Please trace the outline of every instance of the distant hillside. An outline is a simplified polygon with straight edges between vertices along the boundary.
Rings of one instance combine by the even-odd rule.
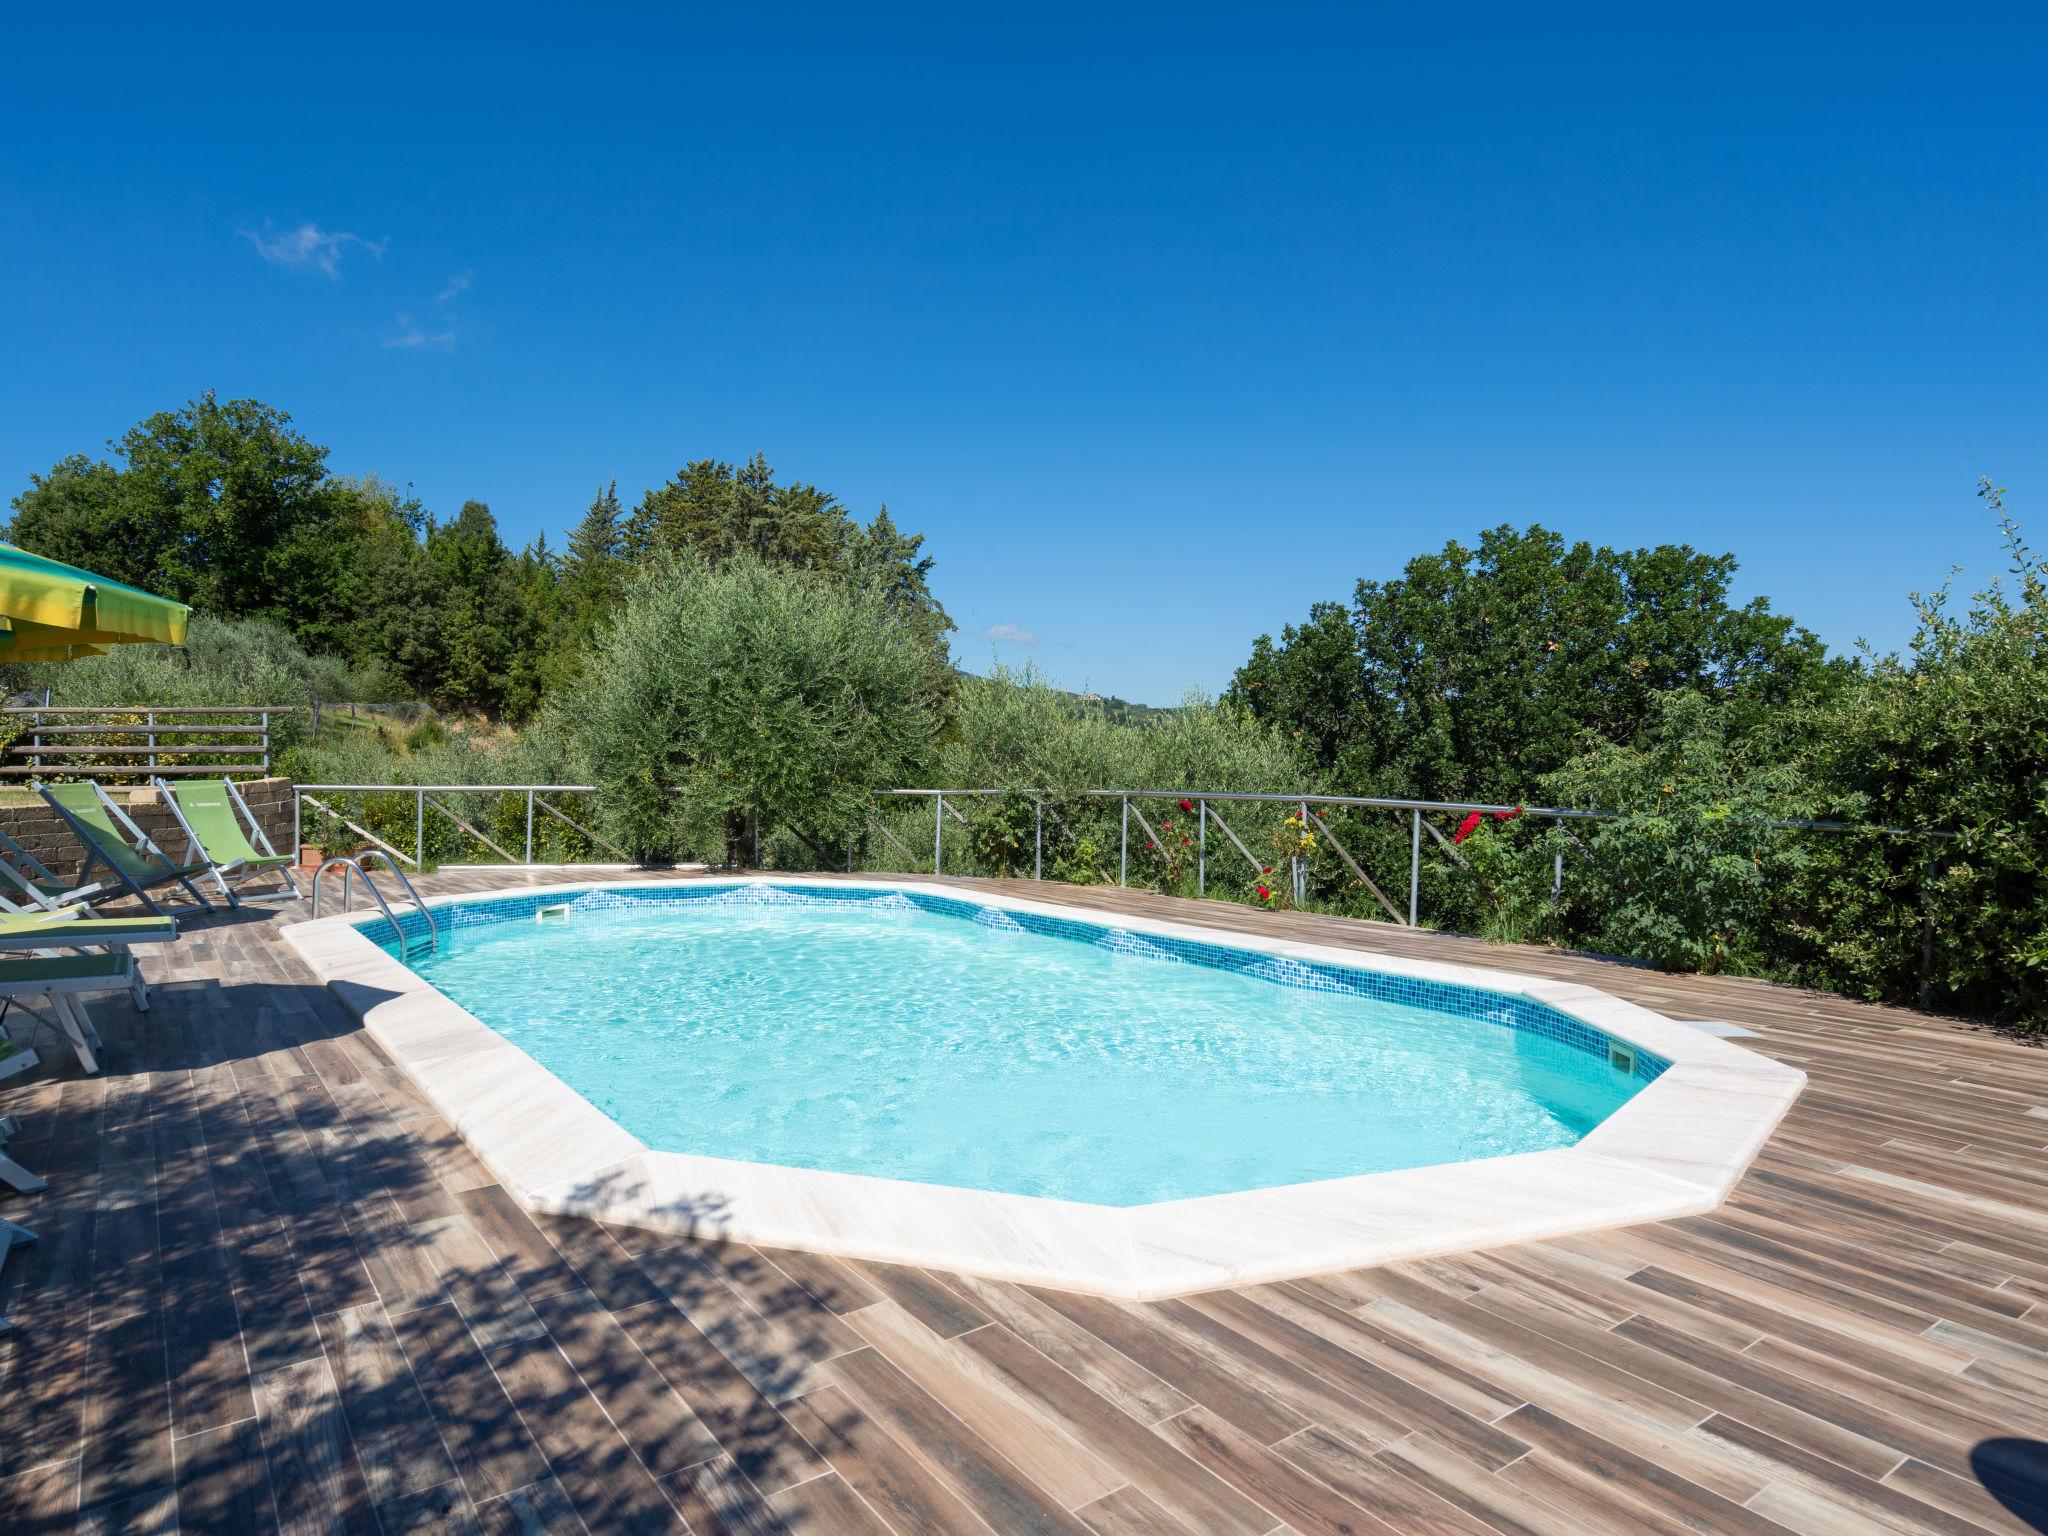
[[[1097,714],[1113,724],[1148,724],[1180,713],[1179,706],[1159,707],[1129,701],[1116,696],[1051,688],[1051,692],[1069,704],[1077,714]],[[964,678],[980,678],[984,675],[955,666],[954,670],[957,676]]]
[[[1139,725],[1154,723],[1178,712],[1177,707],[1156,707],[1093,693],[1075,693],[1059,690],[1077,711],[1100,714],[1112,723]]]

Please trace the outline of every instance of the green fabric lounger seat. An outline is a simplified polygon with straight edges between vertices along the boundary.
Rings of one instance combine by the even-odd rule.
[[[0,958],[0,996],[16,996],[48,983],[69,991],[116,990],[125,987],[127,971],[132,962],[128,956],[113,954],[83,954],[85,955],[18,958]]]
[[[106,919],[83,898],[99,886],[68,890],[56,898],[42,896],[20,871],[0,860],[0,889],[12,882],[15,896],[27,895],[35,905],[25,905],[0,890],[0,950],[52,950],[71,947],[96,948],[174,940],[178,934],[175,918],[159,915]],[[131,975],[131,991],[138,1010],[146,1011],[151,1003],[142,970],[137,966]]]
[[[124,811],[114,804],[96,782],[69,784],[35,783],[32,787],[56,810],[89,855],[78,876],[81,883],[89,880],[94,869],[104,864],[117,885],[161,916],[176,915],[177,911],[212,910],[212,905],[192,880],[210,872],[210,862],[175,864]],[[194,899],[194,905],[181,909],[165,909],[149,892],[172,882],[183,886]]]
[[[45,997],[86,1072],[97,1072],[96,1052],[101,1042],[81,999],[85,993],[130,990],[135,972],[133,953],[124,947],[104,953],[87,953],[0,958],[0,999]]]
[[[153,916],[96,918],[38,911],[19,912],[0,912],[0,948],[73,947],[173,941],[179,936],[175,919]]]
[[[97,883],[81,888],[62,889],[56,897],[47,895],[21,870],[0,859],[0,930],[0,950],[36,950],[46,952],[69,947],[100,948],[175,940],[178,933],[176,920],[169,915],[108,919],[85,898],[101,889]],[[146,1011],[151,1004],[147,985],[139,965],[131,974],[131,990],[137,1010]]]
[[[291,872],[293,857],[277,853],[230,779],[170,783],[159,777],[152,782],[188,837],[187,859],[199,857],[207,861],[207,873],[232,906],[243,900],[294,900],[301,895]],[[274,873],[282,883],[276,890],[245,894],[234,889],[247,880]]]

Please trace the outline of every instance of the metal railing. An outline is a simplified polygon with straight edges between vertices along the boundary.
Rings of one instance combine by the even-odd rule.
[[[1594,851],[1571,830],[1576,824],[1627,821],[1626,813],[1593,809],[1313,793],[1138,789],[1053,790],[1014,788],[898,788],[873,791],[876,800],[932,800],[930,870],[945,872],[948,821],[970,833],[974,827],[957,802],[1027,796],[1033,803],[1031,877],[1045,879],[1048,815],[1072,841],[1080,837],[1059,810],[1077,800],[1116,802],[1118,886],[1131,884],[1133,822],[1146,847],[1168,854],[1167,820],[1155,828],[1145,806],[1162,801],[1186,806],[1197,822],[1192,844],[1196,895],[1207,895],[1212,883],[1211,854],[1250,866],[1254,880],[1270,879],[1283,863],[1295,906],[1306,904],[1310,858],[1277,851],[1262,858],[1224,815],[1230,807],[1281,806],[1297,811],[1297,832],[1311,830],[1391,922],[1409,928],[1421,927],[1426,848],[1467,876],[1480,878],[1454,833],[1447,835],[1434,819],[1483,815],[1552,823],[1563,835],[1551,859],[1550,901],[1562,900],[1568,849],[1590,861]],[[467,785],[309,784],[296,786],[293,807],[294,845],[302,842],[302,818],[308,809],[339,824],[369,845],[418,869],[426,864],[430,811],[513,867],[535,867],[536,816],[550,817],[625,863],[633,855],[547,798],[596,795],[592,785]],[[1355,822],[1342,834],[1326,811],[1389,812],[1403,825],[1407,857],[1405,904],[1396,881],[1376,880],[1343,837],[1356,834]],[[411,796],[413,849],[410,853],[321,797],[345,794]],[[1830,820],[1770,819],[1756,824],[1776,830],[1871,835],[1919,842],[1927,850],[1923,874],[1934,876],[1954,832],[1869,826]],[[523,834],[506,838],[519,843],[518,854],[447,802],[450,796],[515,795],[523,798]],[[922,872],[926,860],[893,828],[871,811],[867,819],[868,847],[892,849],[903,861],[893,867],[886,852],[880,868]],[[1920,967],[1923,1007],[1929,988],[1934,956],[1934,922],[1923,882]],[[757,820],[751,827],[754,866],[761,865],[761,829]],[[848,842],[844,868],[855,871],[856,844]],[[1212,827],[1220,841],[1212,850]]]
[[[294,706],[63,706],[37,705],[0,708],[0,719],[22,724],[21,734],[0,750],[0,778],[46,778],[54,774],[103,780],[185,776],[262,777],[270,771],[273,718],[291,712]]]
[[[1217,804],[1273,804],[1298,808],[1301,828],[1309,829],[1311,807],[1381,810],[1407,814],[1409,836],[1408,885],[1405,916],[1342,842],[1324,817],[1318,814],[1313,828],[1395,923],[1418,928],[1425,832],[1456,866],[1471,869],[1454,840],[1435,826],[1430,816],[1511,816],[1559,824],[1576,850],[1591,857],[1590,850],[1567,829],[1569,823],[1625,820],[1624,813],[1603,810],[1290,792],[1245,792],[1121,789],[1087,789],[1070,793],[1069,797],[1119,801],[1118,885],[1129,885],[1131,820],[1135,817],[1150,846],[1166,846],[1136,802],[1163,800],[1190,806],[1197,819],[1197,895],[1207,894],[1209,857],[1208,834],[1212,822],[1256,873],[1268,868],[1228,824]],[[946,800],[1022,795],[1035,801],[1033,878],[1043,880],[1046,803],[1056,792],[1036,788],[897,789],[875,791],[879,797],[929,797],[934,801],[932,872],[943,868],[945,824],[948,813],[964,828],[967,819]],[[1869,830],[1880,836],[1921,840],[1936,848],[1954,839],[1954,833],[1885,827],[1866,829],[1841,821],[1774,819],[1761,824],[1773,829],[1839,833]],[[1296,856],[1288,874],[1297,906],[1305,899],[1306,861]],[[1560,849],[1553,858],[1552,898],[1562,895],[1565,855]],[[869,824],[910,858],[917,857],[876,819]]]
[[[420,869],[426,864],[428,812],[433,811],[511,865],[532,867],[534,863],[536,813],[550,817],[578,832],[596,846],[610,851],[623,860],[631,859],[625,850],[547,800],[547,796],[596,794],[597,787],[586,785],[434,785],[296,784],[293,802],[293,846],[302,845],[304,807],[333,820],[384,853]],[[344,794],[375,794],[413,797],[414,850],[410,854],[319,797]],[[446,802],[448,796],[511,793],[524,797],[522,853],[517,856]]]

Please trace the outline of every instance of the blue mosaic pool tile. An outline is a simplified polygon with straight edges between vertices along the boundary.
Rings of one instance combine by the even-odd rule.
[[[543,908],[566,907],[575,918],[684,903],[730,906],[819,907],[858,904],[868,911],[918,912],[970,921],[990,929],[1093,944],[1140,960],[1197,965],[1245,974],[1281,987],[1338,993],[1441,1012],[1559,1041],[1605,1065],[1615,1041],[1605,1032],[1537,1000],[1517,995],[1352,967],[1331,965],[1169,936],[1135,934],[1119,928],[1035,912],[1015,911],[921,891],[880,891],[854,886],[726,885],[708,881],[587,890],[573,895],[506,894],[434,908],[435,921],[444,931],[533,918]],[[1632,1047],[1634,1076],[1646,1083],[1655,1081],[1671,1063],[1652,1053]],[[427,919],[415,909],[397,918],[408,948],[428,935]],[[379,916],[360,929],[373,942],[393,950],[397,936],[391,922]]]

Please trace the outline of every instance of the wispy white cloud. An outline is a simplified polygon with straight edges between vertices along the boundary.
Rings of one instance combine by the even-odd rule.
[[[409,316],[402,313],[395,317],[397,332],[383,338],[380,345],[386,349],[454,351],[457,341],[457,335],[451,324],[442,330],[429,332],[414,324]]]
[[[1026,646],[1037,645],[1039,637],[1035,632],[1014,624],[1003,623],[992,626],[982,632],[983,638],[993,641],[1010,643]]]
[[[373,240],[345,231],[327,232],[309,221],[289,230],[277,231],[266,221],[263,231],[238,230],[264,261],[286,268],[317,270],[332,279],[339,277],[342,257],[349,250],[359,248],[381,260],[390,239]]]
[[[473,281],[474,274],[472,270],[466,269],[454,276],[436,296],[435,302],[444,303],[456,297],[469,289]]]

